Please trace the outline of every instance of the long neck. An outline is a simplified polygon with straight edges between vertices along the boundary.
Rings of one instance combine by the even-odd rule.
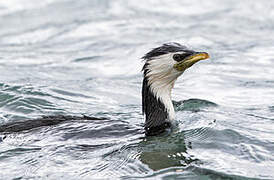
[[[173,86],[174,82],[169,83],[165,84],[158,84],[155,82],[153,83],[149,82],[148,78],[144,76],[142,91],[142,106],[143,112],[145,116],[145,126],[146,134],[149,135],[154,135],[163,132],[166,128],[170,127],[170,120],[174,119],[175,114],[173,106],[171,99],[171,90]]]

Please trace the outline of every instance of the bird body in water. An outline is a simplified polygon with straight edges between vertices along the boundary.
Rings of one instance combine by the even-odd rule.
[[[142,98],[142,110],[145,117],[145,132],[147,136],[160,134],[171,127],[171,122],[175,117],[174,108],[171,99],[171,91],[177,78],[188,68],[197,62],[201,60],[209,58],[208,54],[204,52],[197,52],[187,49],[187,47],[177,43],[169,43],[153,49],[142,57],[146,61],[143,67],[143,71]],[[0,133],[7,133],[18,132],[35,128],[45,126],[55,125],[65,121],[80,120],[103,120],[106,118],[100,118],[84,116],[80,117],[72,116],[46,116],[36,119],[5,124],[0,126]]]

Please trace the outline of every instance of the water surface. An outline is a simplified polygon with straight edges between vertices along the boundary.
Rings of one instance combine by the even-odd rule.
[[[209,0],[181,1],[143,0],[135,1],[115,0],[78,0],[47,0],[39,2],[32,0],[10,0],[0,1],[0,125],[17,121],[25,121],[47,115],[85,115],[104,118],[108,120],[83,120],[67,121],[56,125],[32,129],[16,133],[0,134],[0,179],[90,179],[94,178],[149,179],[274,179],[274,88],[274,20],[274,3],[270,1],[243,1],[229,0],[225,1]],[[178,126],[171,134],[148,138],[144,136],[143,125],[144,121],[141,110],[142,55],[152,48],[171,41],[182,43],[196,50],[207,51],[211,56],[211,60],[201,62],[189,69],[178,79],[173,92],[173,96]]]

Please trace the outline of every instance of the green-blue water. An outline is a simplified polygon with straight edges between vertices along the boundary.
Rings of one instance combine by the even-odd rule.
[[[0,134],[0,179],[137,179],[274,179],[274,17],[274,5],[273,1],[200,0],[188,1],[140,0],[136,1],[116,0],[46,0],[42,1],[28,0],[8,0],[0,2],[0,126],[7,123],[38,118],[44,115],[87,115],[109,119],[100,121],[67,121],[54,126],[37,128],[21,132],[8,134]],[[210,60],[201,62],[187,70],[178,80],[173,91],[173,98],[176,111],[177,128],[169,135],[145,138],[143,131],[144,120],[141,111],[142,55],[152,48],[171,41],[182,43],[196,50],[207,51],[211,56]]]

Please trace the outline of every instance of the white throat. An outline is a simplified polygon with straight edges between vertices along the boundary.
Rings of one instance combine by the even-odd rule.
[[[158,99],[163,103],[167,111],[169,120],[171,120],[175,119],[175,113],[171,98],[171,92],[173,87],[176,80],[183,72],[177,71],[177,70],[173,68],[173,63],[172,63],[166,60],[168,59],[172,59],[169,57],[172,55],[168,54],[160,57],[154,60],[154,59],[150,60],[147,67],[145,68],[149,70],[146,76],[148,79],[148,83],[150,86],[152,92],[155,96]]]

